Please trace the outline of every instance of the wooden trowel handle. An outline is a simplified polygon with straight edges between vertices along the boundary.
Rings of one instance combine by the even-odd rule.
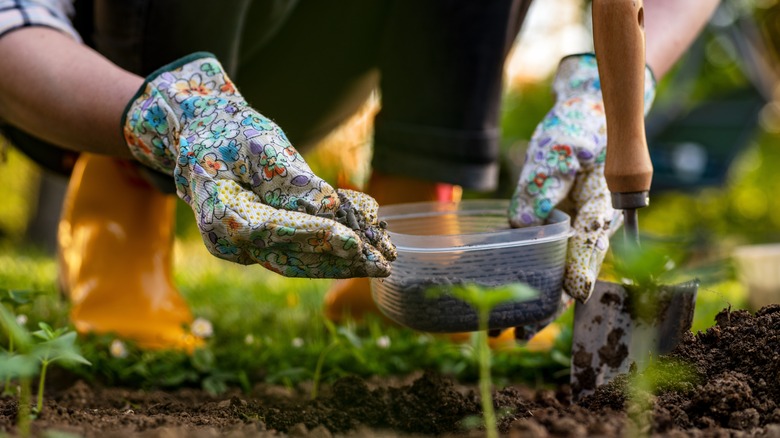
[[[593,27],[595,54],[597,59],[607,123],[607,150],[605,168],[605,177],[610,191],[614,194],[625,193],[649,192],[653,170],[647,146],[644,119],[645,38],[643,0],[593,0]]]

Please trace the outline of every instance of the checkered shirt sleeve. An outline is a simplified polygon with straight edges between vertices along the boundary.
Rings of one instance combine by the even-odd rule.
[[[42,26],[56,29],[64,32],[78,41],[82,41],[68,17],[73,15],[73,5],[71,0],[0,0],[0,37],[16,29],[33,26]]]

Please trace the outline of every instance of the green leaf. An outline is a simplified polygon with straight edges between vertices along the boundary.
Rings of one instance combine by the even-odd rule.
[[[634,285],[649,286],[658,283],[659,278],[679,266],[685,255],[685,242],[666,242],[645,238],[640,245],[624,240],[618,240],[612,244],[613,250],[615,271],[618,276],[631,281]]]
[[[337,329],[337,333],[346,339],[353,347],[358,348],[362,348],[362,341],[358,335],[352,330],[347,327],[340,327]]]
[[[524,283],[512,283],[494,287],[482,286],[477,284],[469,283],[447,286],[435,286],[428,289],[425,293],[433,297],[449,294],[468,303],[478,309],[486,310],[490,310],[502,304],[513,302],[519,302],[528,300],[538,297],[539,291]]]
[[[38,373],[39,367],[39,362],[37,358],[31,355],[25,355],[15,354],[11,355],[7,354],[0,354],[0,379],[22,377],[33,377]]]
[[[41,291],[23,290],[18,290],[0,289],[0,302],[10,304],[13,306],[18,306],[30,303],[39,296],[45,293]]]
[[[75,332],[70,331],[60,336],[39,344],[34,347],[33,351],[35,355],[41,358],[48,358],[48,362],[58,362],[79,363],[87,365],[92,365],[89,361],[81,355],[75,343],[77,335]]]
[[[269,383],[277,383],[284,380],[286,378],[294,377],[298,380],[303,380],[301,376],[310,377],[311,373],[308,369],[301,367],[291,367],[268,375],[266,379]]]
[[[571,363],[571,357],[565,354],[558,350],[552,350],[550,354],[551,359],[556,363],[563,366],[569,366]]]
[[[218,395],[223,393],[227,391],[228,387],[227,383],[221,376],[217,375],[218,376],[210,376],[206,378],[202,381],[202,388],[207,392],[213,395]]]
[[[193,382],[197,381],[199,376],[196,372],[189,370],[185,370],[177,369],[168,374],[163,377],[160,383],[164,386],[171,387],[180,386],[186,382]]]
[[[204,348],[199,348],[194,351],[191,362],[193,366],[196,370],[202,372],[206,372],[211,370],[214,368],[215,358],[213,353],[210,349]]]
[[[0,306],[0,322],[7,331],[10,338],[14,341],[17,350],[23,353],[29,350],[33,343],[32,337],[30,336],[29,332],[18,324],[14,315],[8,310],[4,306]]]
[[[33,336],[45,341],[53,340],[59,337],[68,332],[67,327],[59,328],[55,330],[48,324],[44,322],[39,322],[38,327],[39,325],[40,330],[33,332]]]

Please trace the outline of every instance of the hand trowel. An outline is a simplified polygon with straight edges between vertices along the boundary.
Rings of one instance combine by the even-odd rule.
[[[607,123],[607,150],[605,166],[605,177],[612,196],[613,208],[623,211],[625,240],[633,251],[640,251],[637,210],[648,205],[653,170],[646,141],[644,114],[645,44],[643,0],[593,0],[593,35]],[[671,286],[650,286],[653,290],[645,291],[653,302],[653,313],[639,315],[634,286],[598,281],[587,303],[576,302],[575,309],[571,378],[573,396],[575,400],[594,392],[597,387],[628,371],[634,362],[641,369],[651,355],[667,353],[674,348],[684,332],[690,330],[698,285],[697,281]]]

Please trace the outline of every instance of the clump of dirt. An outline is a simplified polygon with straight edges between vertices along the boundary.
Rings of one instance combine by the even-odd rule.
[[[753,314],[744,310],[732,311],[726,308],[717,315],[715,325],[704,332],[694,335],[689,333],[671,354],[666,357],[693,368],[693,379],[685,379],[660,392],[652,401],[653,409],[652,429],[659,434],[675,429],[709,429],[718,428],[741,431],[751,431],[757,428],[780,423],[780,305],[770,305]],[[631,378],[635,376],[624,376],[597,390],[596,394],[582,401],[582,405],[594,411],[605,408],[626,410]]]
[[[277,405],[270,406],[260,401],[251,401],[241,412],[242,416],[264,418],[266,427],[286,431],[298,423],[310,428],[324,426],[332,432],[346,432],[362,425],[377,429],[385,429],[434,435],[461,430],[461,421],[468,416],[478,412],[478,401],[472,391],[458,392],[451,380],[432,374],[425,374],[410,385],[398,388],[382,386],[371,390],[365,381],[356,377],[342,378],[334,384],[328,394],[314,401],[293,401],[282,409]]]
[[[719,313],[716,318],[716,325],[695,337],[691,336],[674,351],[672,356],[689,362],[702,377],[702,383],[692,389],[691,400],[683,406],[688,419],[681,418],[676,422],[680,426],[694,426],[701,427],[718,426],[741,430],[749,430],[754,427],[780,422],[780,305],[771,305],[760,310],[754,315],[742,310],[732,312],[729,308]]]
[[[466,427],[468,418],[481,416],[477,387],[428,372],[403,381],[346,377],[323,389],[321,397],[310,401],[306,388],[291,388],[259,384],[251,393],[232,392],[218,397],[191,388],[168,392],[105,388],[80,382],[60,390],[54,381],[43,412],[33,424],[36,437],[51,429],[88,437],[198,437],[229,436],[233,438],[293,436],[297,437],[368,436],[395,437],[444,436],[449,437],[482,436],[481,430]],[[702,333],[687,335],[676,349],[653,369],[657,395],[643,392],[631,382],[640,375],[636,372],[621,376],[575,405],[568,385],[545,389],[512,386],[494,391],[494,405],[501,414],[500,431],[508,437],[619,437],[631,435],[690,437],[727,436],[733,437],[780,436],[780,305],[772,305],[755,313],[725,310],[717,316],[716,325]],[[0,433],[14,433],[16,398],[0,397]],[[678,364],[687,364],[682,375]]]

